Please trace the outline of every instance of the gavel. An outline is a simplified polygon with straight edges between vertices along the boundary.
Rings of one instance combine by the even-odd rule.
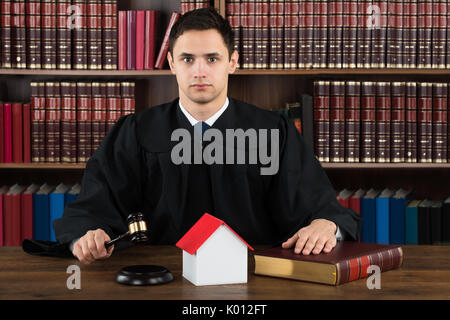
[[[130,239],[134,245],[138,245],[145,244],[149,239],[147,225],[144,219],[144,215],[140,212],[130,214],[127,218],[127,221],[129,230],[125,233],[108,242],[105,242],[105,247],[108,248],[112,245],[119,241],[123,239]]]

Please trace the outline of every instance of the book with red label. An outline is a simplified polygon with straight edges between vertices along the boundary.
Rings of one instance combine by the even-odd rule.
[[[170,32],[173,26],[180,16],[180,14],[176,12],[172,12],[166,31],[162,42],[161,47],[156,60],[155,67],[157,69],[163,69],[166,59],[167,54],[169,47],[169,38]]]
[[[393,245],[384,245],[369,243],[363,243],[344,241],[338,241],[334,249],[329,253],[323,253],[316,255],[309,255],[295,254],[293,248],[287,249],[276,247],[264,250],[258,251],[254,253],[255,263],[255,274],[260,275],[278,277],[324,284],[333,285],[340,285],[352,281],[368,277],[371,272],[369,266],[379,266],[381,273],[401,267],[403,260],[403,251],[401,246]]]

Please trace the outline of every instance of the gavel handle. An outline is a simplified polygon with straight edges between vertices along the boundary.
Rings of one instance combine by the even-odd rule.
[[[127,232],[123,234],[108,242],[105,242],[105,247],[108,248],[112,245],[126,237],[129,236],[130,232],[128,230]]]

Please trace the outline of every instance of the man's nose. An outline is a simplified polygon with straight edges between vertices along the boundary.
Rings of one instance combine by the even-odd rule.
[[[195,68],[195,75],[194,73],[195,78],[205,78],[206,76],[207,69],[207,65],[205,61],[202,60],[204,59],[197,59],[195,63],[194,70]]]

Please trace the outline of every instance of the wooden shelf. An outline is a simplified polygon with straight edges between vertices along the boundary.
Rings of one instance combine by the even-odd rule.
[[[87,164],[83,163],[77,163],[73,164],[67,163],[0,163],[0,169],[52,169],[50,170],[56,169],[65,170],[69,169],[78,170],[84,170]]]
[[[322,167],[326,169],[445,169],[443,168],[450,169],[450,163],[321,163]],[[64,170],[68,169],[77,170],[84,170],[86,165],[85,163],[68,164],[69,163],[0,163],[0,169],[49,169]]]
[[[450,75],[450,69],[291,69],[293,70],[277,69],[264,70],[262,69],[238,69],[233,75],[346,75],[350,74],[373,75]],[[172,75],[171,70],[56,70],[34,69],[0,69],[0,75],[28,75],[39,76],[43,75],[60,76],[121,76],[126,76],[130,77],[163,76]]]

